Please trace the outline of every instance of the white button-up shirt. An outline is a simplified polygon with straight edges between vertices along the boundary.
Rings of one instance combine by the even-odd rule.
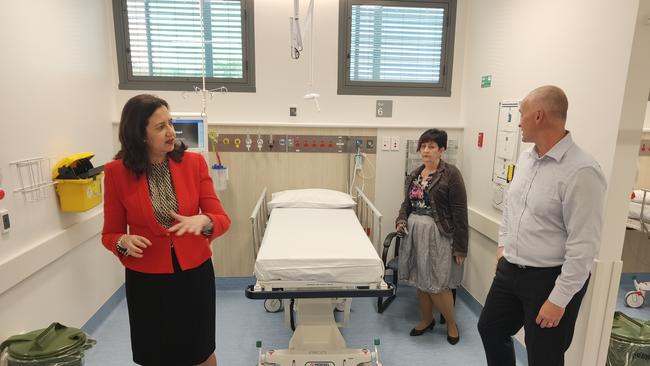
[[[504,256],[511,263],[528,266],[541,267],[562,266],[562,270],[548,299],[557,306],[565,307],[571,299],[584,285],[599,247],[602,222],[602,213],[606,188],[606,180],[598,163],[572,141],[571,135],[567,133],[555,146],[543,156],[539,157],[535,147],[521,154],[517,163],[514,178],[507,191],[502,222],[499,232],[499,246],[504,247]]]

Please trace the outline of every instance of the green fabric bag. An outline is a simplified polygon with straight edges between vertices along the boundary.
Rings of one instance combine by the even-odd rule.
[[[650,321],[644,321],[630,317],[623,313],[616,311],[614,317],[606,366],[646,366],[650,365]]]
[[[96,342],[79,329],[75,328],[67,327],[58,323],[52,323],[48,328],[36,330],[25,334],[12,336],[0,344],[0,352],[7,349],[9,366],[79,366],[83,365],[84,351],[92,347]]]

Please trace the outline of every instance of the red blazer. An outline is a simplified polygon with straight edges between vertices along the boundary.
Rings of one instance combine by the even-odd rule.
[[[213,185],[206,162],[200,154],[186,151],[180,164],[169,159],[170,171],[178,202],[178,214],[188,216],[204,213],[213,221],[213,231],[211,237],[187,233],[181,236],[177,236],[159,225],[155,217],[149,193],[147,177],[144,173],[138,178],[124,166],[122,160],[113,160],[105,165],[104,224],[102,235],[102,244],[119,258],[123,265],[135,271],[147,273],[173,273],[173,269],[170,246],[170,237],[173,242],[180,267],[184,270],[194,268],[206,261],[212,254],[210,242],[227,231],[231,223],[214,191]],[[119,237],[127,232],[127,225],[129,234],[144,236],[151,241],[152,245],[144,249],[143,258],[137,258],[130,256],[119,256],[116,249],[116,244]]]

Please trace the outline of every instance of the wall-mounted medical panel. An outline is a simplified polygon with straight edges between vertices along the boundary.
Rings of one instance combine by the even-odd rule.
[[[324,135],[286,134],[217,134],[216,132],[210,134],[210,151],[228,152],[267,152],[314,153],[356,153],[357,151],[368,154],[376,154],[376,136],[358,136]]]

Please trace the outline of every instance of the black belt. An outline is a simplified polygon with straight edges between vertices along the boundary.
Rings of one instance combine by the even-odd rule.
[[[563,266],[542,267],[537,267],[526,265],[518,264],[509,262],[508,260],[504,258],[504,261],[509,265],[516,268],[526,270],[544,270],[559,269]]]

